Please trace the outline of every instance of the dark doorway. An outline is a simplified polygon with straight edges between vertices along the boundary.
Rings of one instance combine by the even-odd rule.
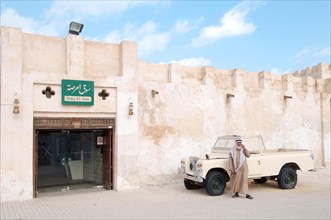
[[[41,130],[36,130],[37,158],[36,187],[36,191],[40,193],[44,192],[59,191],[88,188],[100,186],[110,189],[112,184],[111,159],[112,146],[111,129],[95,130]]]

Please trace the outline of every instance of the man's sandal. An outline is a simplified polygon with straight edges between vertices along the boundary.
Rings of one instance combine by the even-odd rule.
[[[232,195],[232,198],[236,198],[240,196],[236,193],[237,194]]]
[[[248,194],[247,193],[246,198],[251,199],[252,199],[254,198],[250,195]]]

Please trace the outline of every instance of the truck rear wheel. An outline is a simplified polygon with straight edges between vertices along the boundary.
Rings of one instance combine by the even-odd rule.
[[[267,182],[268,179],[265,177],[263,177],[259,179],[253,179],[255,183],[259,184],[263,184]]]
[[[209,195],[214,196],[218,196],[223,194],[226,186],[226,180],[225,178],[220,172],[216,171],[211,171],[207,176],[205,182],[205,189]]]
[[[288,167],[283,167],[280,172],[277,178],[278,186],[282,189],[292,189],[296,186],[297,182],[297,174],[295,169]]]

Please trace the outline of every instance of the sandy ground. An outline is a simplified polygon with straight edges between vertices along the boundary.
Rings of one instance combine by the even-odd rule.
[[[143,187],[139,189],[127,190],[118,192],[101,189],[94,189],[79,191],[72,190],[67,192],[43,194],[41,197],[26,201],[1,203],[1,219],[330,219],[330,163],[325,168],[321,168],[314,172],[298,172],[298,183],[295,189],[289,190],[279,189],[276,182],[268,182],[264,184],[256,184],[250,180],[249,188],[254,200],[249,200],[243,197],[237,198],[232,198],[228,187],[222,196],[213,197],[208,195],[204,189],[194,190],[186,190],[182,182],[168,185]]]

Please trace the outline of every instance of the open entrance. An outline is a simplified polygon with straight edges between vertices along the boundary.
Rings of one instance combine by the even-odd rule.
[[[35,197],[37,193],[60,191],[89,188],[101,186],[111,190],[112,184],[112,129],[91,130],[87,129],[64,129],[60,130],[44,129],[36,129],[35,166]]]

